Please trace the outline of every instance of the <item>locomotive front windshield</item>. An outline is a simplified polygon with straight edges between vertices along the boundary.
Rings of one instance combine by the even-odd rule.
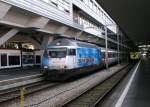
[[[49,50],[49,56],[52,58],[62,58],[66,57],[67,53],[67,49],[65,48],[52,48],[50,49]]]

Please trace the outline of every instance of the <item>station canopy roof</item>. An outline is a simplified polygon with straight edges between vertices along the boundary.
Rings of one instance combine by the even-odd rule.
[[[121,28],[130,38],[132,40],[138,45],[146,44],[150,44],[150,0],[97,0],[97,1],[102,7],[111,17]]]

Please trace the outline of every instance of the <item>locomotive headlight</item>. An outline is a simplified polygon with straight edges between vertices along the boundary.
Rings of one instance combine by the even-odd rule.
[[[44,66],[44,69],[47,69],[48,67],[49,66]]]

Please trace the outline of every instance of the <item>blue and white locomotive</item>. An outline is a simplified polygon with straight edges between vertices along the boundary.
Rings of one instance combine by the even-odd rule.
[[[118,53],[117,51],[112,49],[108,49],[108,58],[106,61],[105,56],[105,48],[99,47],[96,45],[84,42],[74,40],[66,39],[56,39],[58,40],[54,40],[51,44],[49,44],[44,53],[43,61],[44,73],[46,77],[46,79],[51,80],[64,80],[69,78],[70,77],[77,75],[86,73],[91,72],[104,66],[106,62],[107,61],[109,65],[116,63],[118,59]]]
[[[47,77],[47,79],[54,80],[61,79],[65,79],[70,77],[76,75],[89,72],[93,70],[97,69],[101,67],[103,63],[102,62],[102,58],[101,49],[97,46],[93,44],[83,42],[74,40],[64,39],[59,39],[54,41],[50,44],[48,46],[44,53],[43,62],[44,70]]]

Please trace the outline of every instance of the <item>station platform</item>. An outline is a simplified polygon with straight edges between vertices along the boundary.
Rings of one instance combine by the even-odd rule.
[[[28,68],[24,69],[22,68],[18,68],[16,69],[11,69],[7,70],[9,69],[5,70],[7,69],[0,70],[0,83],[2,81],[14,79],[22,77],[24,77],[28,76],[41,74],[41,69],[37,68],[30,68],[26,69]]]
[[[150,80],[150,60],[146,59],[142,59],[137,66],[132,74],[132,75],[128,81],[128,82],[125,87],[119,98],[118,102],[116,103],[115,107],[149,107],[150,105],[150,84],[149,86]]]
[[[149,107],[150,105],[150,84],[149,86],[150,80],[150,60],[144,59],[142,60],[141,61],[141,62],[139,66],[139,68],[138,68],[133,80],[128,92],[123,102],[122,107]]]

